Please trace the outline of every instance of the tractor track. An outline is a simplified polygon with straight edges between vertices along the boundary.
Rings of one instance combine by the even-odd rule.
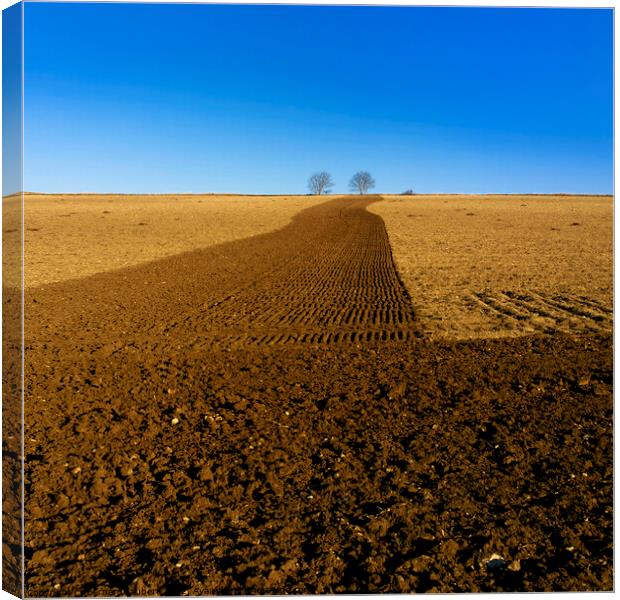
[[[613,327],[613,311],[608,307],[592,299],[575,295],[542,293],[531,290],[517,292],[512,291],[492,292],[479,292],[471,294],[472,300],[480,306],[485,313],[502,321],[506,321],[518,328],[527,328],[542,333],[571,332],[575,331],[596,332],[611,332]]]
[[[381,218],[364,210],[372,199],[329,203],[333,215],[322,219],[328,225],[322,238],[318,241],[311,233],[304,235],[304,231],[294,231],[296,246],[290,257],[284,257],[282,264],[251,283],[186,318],[183,322],[166,328],[166,335],[193,339],[191,346],[200,345],[201,341],[219,344],[332,344],[373,340],[405,340],[411,337],[414,326],[414,316],[409,297],[396,272],[386,230]],[[312,218],[314,209],[309,209],[301,219]]]

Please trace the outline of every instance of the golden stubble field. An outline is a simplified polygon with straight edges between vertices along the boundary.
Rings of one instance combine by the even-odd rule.
[[[419,196],[388,196],[368,208],[385,220],[397,269],[410,294],[419,325],[429,337],[460,339],[515,336],[529,333],[562,331],[577,332],[612,329],[613,228],[613,202],[612,197],[552,196]],[[295,214],[335,196],[220,196],[52,195],[26,194],[25,199],[25,286],[30,287],[92,275],[271,231],[286,226]],[[4,198],[3,257],[4,284],[19,287],[19,198]]]
[[[294,215],[303,209],[324,201],[330,197],[291,196],[177,195],[53,195],[25,194],[25,241],[24,246],[25,286],[30,287],[82,277],[146,262],[164,257],[268,232],[286,226]],[[14,267],[18,262],[19,242],[19,198],[5,199],[3,233],[5,244],[3,263],[5,271],[4,285],[19,286],[18,270]]]
[[[612,324],[613,260],[613,199],[608,196],[420,196],[385,196],[383,201],[368,208],[384,219],[398,270],[411,295],[415,312],[426,335],[459,339],[512,336],[538,332],[611,330]]]

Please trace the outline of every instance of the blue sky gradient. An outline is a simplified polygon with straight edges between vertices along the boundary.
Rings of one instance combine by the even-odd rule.
[[[22,75],[22,21],[23,7],[20,3],[4,9],[2,16],[2,124],[3,131],[2,138],[2,192],[4,196],[23,191],[22,139],[23,135],[22,126],[22,102],[23,98]]]
[[[410,187],[418,192],[511,193],[612,193],[613,181],[613,12],[600,9],[530,9],[203,5],[52,3],[32,3],[25,5],[25,188],[30,191],[160,193],[173,192],[305,193],[308,175],[317,170],[330,170],[336,182],[335,192],[346,192],[351,174],[364,168],[374,174],[379,192],[400,192]]]

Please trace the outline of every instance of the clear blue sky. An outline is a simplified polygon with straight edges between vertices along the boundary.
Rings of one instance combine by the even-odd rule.
[[[335,192],[347,192],[350,174],[363,168],[374,174],[379,192],[400,192],[410,187],[419,192],[540,192],[611,193],[613,184],[612,10],[589,9],[535,9],[193,5],[153,4],[27,3],[25,7],[25,188],[30,191],[305,193],[308,175],[317,170],[330,170],[336,182]]]

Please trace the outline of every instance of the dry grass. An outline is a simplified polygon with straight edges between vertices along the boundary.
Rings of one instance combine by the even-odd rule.
[[[369,209],[385,219],[398,270],[410,292],[420,324],[429,336],[457,338],[503,337],[543,331],[581,331],[612,328],[613,225],[613,201],[609,197],[480,196],[387,196]],[[27,287],[91,275],[278,229],[286,225],[297,212],[328,199],[304,196],[168,196],[28,195],[25,200],[25,282]],[[3,204],[3,268],[5,285],[19,286],[19,199],[7,197]]]
[[[43,195],[27,194],[25,200],[25,283],[28,287],[80,277],[137,264],[196,249],[268,232],[286,226],[294,215],[303,209],[324,201],[329,197],[289,196],[201,196]],[[6,271],[4,284],[19,285],[15,267],[19,245],[18,204],[17,199],[5,199],[3,236],[6,250],[2,260]]]
[[[387,227],[396,263],[402,278],[409,290],[420,322],[427,334],[435,337],[468,338],[509,336],[542,331],[577,331],[611,329],[613,258],[613,202],[611,197],[543,196],[385,196],[385,201],[371,206],[370,210],[383,217]]]
[[[3,265],[2,274],[3,286],[19,287],[21,279],[21,246],[22,242],[21,235],[21,195],[12,195],[3,198],[2,211],[2,226],[3,230],[2,239],[2,257]]]

